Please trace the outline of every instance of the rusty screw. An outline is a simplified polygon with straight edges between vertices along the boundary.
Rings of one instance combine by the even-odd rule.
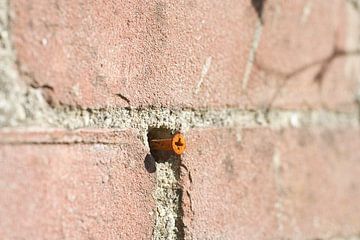
[[[181,155],[184,151],[186,147],[186,144],[184,136],[180,133],[176,133],[172,138],[166,139],[154,139],[150,141],[150,146],[151,148],[156,150],[171,151],[178,155]]]

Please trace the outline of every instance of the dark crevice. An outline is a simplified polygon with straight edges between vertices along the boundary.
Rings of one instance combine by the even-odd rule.
[[[263,16],[264,7],[265,3],[266,0],[251,0],[251,3],[254,9],[255,10],[258,17],[262,24],[264,23]]]
[[[322,61],[321,66],[319,70],[315,76],[314,81],[320,84],[321,85],[324,78],[332,62],[336,59],[342,57],[357,55],[359,55],[360,53],[360,49],[355,50],[351,51],[347,51],[343,49],[335,48],[334,49],[331,55],[326,58]]]
[[[31,83],[30,86],[35,89],[49,90],[50,91],[54,92],[54,88],[51,86],[47,84],[40,85],[37,83]]]
[[[127,102],[129,104],[130,104],[130,100],[126,97],[120,93],[116,93],[118,94],[114,94],[119,97],[123,100]]]
[[[184,215],[184,210],[182,206],[182,201],[184,192],[182,188],[179,186],[177,193],[179,197],[179,204],[178,217],[175,224],[178,230],[177,235],[177,239],[179,239],[180,240],[185,239],[185,226],[183,221]],[[180,173],[179,176],[180,178]]]

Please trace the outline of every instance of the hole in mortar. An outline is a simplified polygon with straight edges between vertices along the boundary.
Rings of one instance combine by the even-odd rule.
[[[171,139],[174,134],[176,131],[166,128],[161,127],[159,128],[149,128],[147,136],[151,154],[157,163],[158,162],[162,162],[169,161],[170,158],[175,156],[177,155],[170,151],[168,151],[155,149],[155,148],[151,143],[152,140],[161,139]]]

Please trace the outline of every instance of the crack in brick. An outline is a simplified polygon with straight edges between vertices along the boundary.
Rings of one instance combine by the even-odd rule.
[[[267,75],[268,74],[274,75],[280,78],[281,83],[276,90],[269,103],[266,109],[270,109],[275,101],[278,97],[282,90],[288,83],[291,79],[299,75],[307,70],[320,65],[320,68],[315,75],[314,82],[318,84],[321,89],[324,78],[330,67],[333,62],[334,61],[339,58],[348,57],[360,56],[360,49],[348,50],[342,49],[335,46],[330,55],[322,59],[313,61],[313,62],[303,65],[290,72],[283,72],[273,69],[267,67],[260,63],[255,61],[254,65],[260,70],[264,71]]]
[[[191,236],[191,232],[189,229],[189,227],[193,221],[194,215],[193,203],[191,195],[192,185],[193,183],[191,173],[189,169],[183,164],[181,164],[180,167],[180,186],[182,187],[181,206],[181,211],[183,227],[184,234],[188,235],[187,236]],[[189,237],[189,240],[193,238]]]
[[[119,97],[130,105],[130,101],[129,98],[128,98],[122,94],[120,93],[116,93],[118,94],[114,94]]]

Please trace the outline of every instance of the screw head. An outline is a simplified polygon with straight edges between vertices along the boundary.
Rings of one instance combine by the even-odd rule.
[[[172,138],[172,142],[171,140],[172,145],[172,149],[177,155],[181,155],[185,150],[186,148],[186,144],[185,137],[180,133],[176,133]]]

